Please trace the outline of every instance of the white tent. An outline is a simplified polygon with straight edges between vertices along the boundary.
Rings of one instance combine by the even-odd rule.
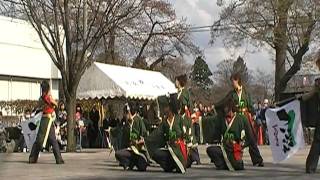
[[[162,74],[159,72],[150,71],[126,67],[106,64],[99,63],[95,63],[90,67],[88,68],[82,77],[79,84],[77,91],[77,96],[79,99],[100,98],[108,98],[121,97],[143,99],[154,99],[161,95],[165,95],[171,93],[175,93],[176,89],[173,83]]]

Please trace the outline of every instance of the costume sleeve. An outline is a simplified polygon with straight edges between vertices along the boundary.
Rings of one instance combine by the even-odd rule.
[[[148,133],[147,134],[147,130],[144,122],[143,119],[140,119],[140,136],[145,137],[146,137]]]
[[[149,136],[145,138],[145,144],[149,153],[152,158],[153,156],[155,151],[160,148],[164,147],[166,143],[166,136],[164,131],[165,131],[164,127],[164,123],[162,122],[158,127],[158,128],[153,131],[152,132]]]
[[[216,103],[214,104],[216,105],[214,105],[217,111],[223,111],[224,106],[228,101],[229,100],[232,98],[232,91],[230,91],[225,97]]]
[[[315,95],[320,92],[320,89],[314,86],[314,87],[311,91],[307,93],[302,95],[301,99],[304,101],[306,101],[310,99]]]
[[[187,91],[188,97],[188,107],[191,113],[193,110],[193,104],[191,100],[191,95],[189,90]]]

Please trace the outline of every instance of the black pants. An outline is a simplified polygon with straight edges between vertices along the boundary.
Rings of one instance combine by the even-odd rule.
[[[57,163],[61,161],[62,161],[62,159],[60,149],[58,143],[56,139],[55,133],[55,129],[53,123],[52,124],[50,128],[48,128],[49,119],[47,118],[42,118],[40,124],[40,125],[36,139],[35,143],[33,144],[31,152],[29,157],[29,161],[32,162],[37,162],[39,154],[39,153],[42,149],[43,144],[45,137],[46,132],[49,131],[47,142],[52,146],[53,152],[54,155]]]
[[[257,140],[255,132],[254,134],[254,129],[250,123],[248,123],[249,127],[248,129],[251,130],[251,133],[246,136],[252,136],[250,137],[249,138],[249,152],[253,165],[257,165],[258,164],[263,163],[263,159],[261,155],[257,145]]]
[[[180,170],[179,169],[176,164],[169,151],[168,150],[164,150],[158,149],[160,150],[155,151],[153,157],[153,158],[160,166],[166,172],[173,172],[176,168],[176,170]]]
[[[199,154],[198,149],[197,147],[193,148],[192,148],[189,150],[187,162],[187,168],[190,168],[193,162],[197,162],[195,163],[200,164],[200,158]]]
[[[194,133],[194,137],[195,135],[196,141],[200,144],[201,143],[200,140],[200,127],[199,123],[193,123]]]
[[[206,151],[211,160],[215,165],[218,171],[219,170],[228,170],[228,167],[223,156],[223,153],[220,147],[216,146],[210,146],[212,147],[208,147]],[[230,162],[232,166],[235,170],[242,170],[244,169],[244,165],[242,160],[240,161],[230,161]]]
[[[310,151],[307,158],[306,163],[306,171],[309,172],[314,173],[316,171],[319,159],[320,151],[320,127],[316,127],[313,140]]]
[[[123,150],[118,150],[115,154],[116,159],[120,162],[120,166],[122,166],[126,169],[128,167],[131,169],[135,168],[133,167],[136,166],[138,170],[139,171],[146,171],[146,169],[148,165],[147,161],[142,157],[138,155],[137,155],[132,151],[125,149],[121,149]]]

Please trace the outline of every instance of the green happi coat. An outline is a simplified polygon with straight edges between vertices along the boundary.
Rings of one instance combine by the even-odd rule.
[[[147,135],[147,131],[144,123],[142,118],[138,115],[137,115],[135,116],[134,116],[132,124],[127,123],[124,127],[122,133],[122,144],[121,149],[128,148],[128,149],[133,151],[134,153],[138,155],[142,155],[147,159],[148,157],[145,152],[146,152],[144,145],[139,144],[139,145],[135,143],[137,142],[143,138],[145,138]]]
[[[166,120],[161,123],[158,128],[151,133],[145,140],[145,143],[149,153],[152,159],[152,157],[154,152],[159,149],[162,148],[169,150],[171,155],[180,171],[180,172],[184,173],[185,172],[185,168],[186,162],[183,156],[183,154],[180,148],[175,142],[180,139],[183,139],[184,135],[183,130],[183,119],[180,115],[175,115],[174,121],[171,129],[169,124]]]
[[[216,122],[216,128],[214,133],[215,133],[221,137],[221,141],[222,151],[225,151],[227,157],[225,157],[226,164],[227,164],[230,170],[229,164],[230,165],[231,165],[233,169],[243,169],[242,150],[244,148],[248,146],[250,141],[252,141],[251,136],[252,131],[250,130],[250,126],[247,121],[245,116],[238,114],[237,113],[233,121],[228,126],[225,120],[225,118],[219,117],[215,120]],[[241,146],[241,150],[240,155],[241,153],[241,158],[237,160],[235,157],[234,145],[235,143],[239,144]],[[230,126],[229,128],[227,127]]]
[[[237,107],[237,108],[242,109],[246,108],[250,113],[252,113],[254,112],[253,103],[250,95],[245,88],[242,88],[242,92],[240,96],[242,97],[239,97],[238,92],[237,94],[236,90],[233,90],[228,93],[225,98],[224,98],[219,102],[215,105],[218,110],[219,108],[220,112],[224,106],[228,101],[228,100],[232,99],[235,103]]]
[[[192,104],[189,91],[187,89],[183,88],[179,90],[178,95],[178,99],[180,110],[179,112],[181,116],[182,115],[185,113],[185,107],[187,107],[191,113],[192,108]]]
[[[185,113],[185,108],[186,106],[191,114],[192,109],[192,105],[189,92],[187,89],[183,88],[184,89],[180,89],[178,95],[178,99],[180,110],[179,112],[183,119],[183,131],[184,137],[189,148],[190,147],[194,146],[198,143],[195,137],[194,131],[195,132],[194,128],[192,124],[192,119],[186,114]]]

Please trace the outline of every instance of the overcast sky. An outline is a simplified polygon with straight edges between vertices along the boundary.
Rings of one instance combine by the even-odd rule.
[[[235,58],[241,55],[245,59],[248,67],[252,70],[259,68],[269,72],[273,71],[274,67],[269,53],[260,51],[254,53],[246,52],[244,46],[243,50],[238,50],[234,51],[225,48],[219,41],[213,45],[209,45],[210,36],[210,32],[203,32],[199,33],[193,33],[192,36],[195,43],[197,45],[204,51],[205,58],[211,69],[213,70],[216,68],[216,64],[225,59],[230,58]],[[214,21],[218,19],[220,9],[217,5],[215,0],[169,0],[173,5],[179,18],[185,17],[192,26],[202,26],[211,25]],[[189,63],[193,63],[191,59],[189,58]],[[251,51],[256,49],[250,49]]]

